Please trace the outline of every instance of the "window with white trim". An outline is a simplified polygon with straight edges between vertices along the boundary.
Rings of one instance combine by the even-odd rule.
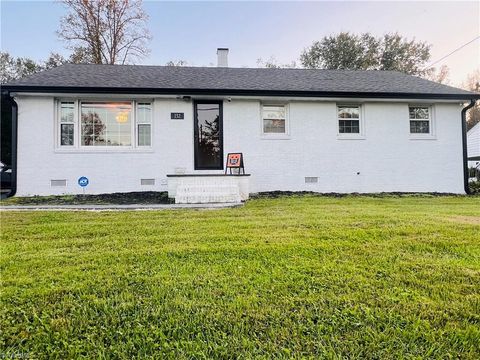
[[[152,133],[151,135],[152,112],[152,103],[138,103],[137,106],[136,120],[137,126],[137,146],[151,146],[151,139]]]
[[[414,135],[417,134],[427,134],[427,135],[432,133],[431,114],[431,110],[429,106],[409,106],[409,116],[410,130],[410,134]]]
[[[263,105],[262,112],[262,126],[264,134],[287,134],[287,113],[285,105]]]
[[[123,148],[150,147],[152,142],[152,102],[124,101],[104,101],[76,100],[74,101],[60,101],[58,107],[58,127],[59,139],[58,144],[60,148]]]
[[[132,146],[132,102],[81,102],[80,106],[81,112],[81,146]]]
[[[60,146],[75,146],[75,102],[61,102],[59,107],[60,139]]]
[[[359,105],[338,105],[337,108],[338,130],[338,133],[342,135],[345,134],[361,134],[361,113]]]

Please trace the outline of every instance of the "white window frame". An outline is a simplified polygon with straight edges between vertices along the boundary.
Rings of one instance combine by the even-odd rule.
[[[337,139],[342,140],[366,140],[366,130],[365,123],[364,108],[363,104],[355,103],[336,103],[335,110],[336,127],[337,135]],[[358,118],[359,126],[359,133],[340,133],[340,127],[339,120],[353,120],[351,119],[347,119],[339,118],[338,114],[340,107],[357,107],[359,110],[359,120]]]
[[[261,102],[260,105],[260,124],[261,138],[271,140],[286,140],[290,139],[290,109],[289,103],[281,102]],[[263,114],[265,106],[269,106],[284,107],[285,111],[285,133],[274,133],[264,132],[264,121]]]
[[[154,144],[154,109],[155,103],[153,99],[130,99],[96,98],[60,98],[55,100],[55,151],[60,152],[148,152],[152,152]],[[132,106],[131,137],[131,146],[90,146],[81,144],[81,123],[80,118],[82,102],[120,102],[118,101],[131,102]],[[137,107],[138,103],[151,103],[151,120],[150,124],[151,130],[150,136],[151,136],[150,146],[142,146],[138,145],[138,136]],[[62,102],[74,102],[74,145],[61,145],[61,112],[60,110]]]
[[[418,104],[412,103],[414,104],[408,104],[407,108],[408,130],[409,135],[411,140],[435,140],[436,138],[435,110],[434,106],[430,104]],[[429,121],[429,133],[411,133],[410,128],[410,121],[416,119],[410,119],[410,107],[421,107],[428,108],[429,116],[428,123]],[[425,121],[425,119],[418,119],[418,121]]]
[[[152,147],[153,147],[153,138],[154,138],[153,134],[154,112],[154,101],[149,100],[147,101],[137,100],[135,101],[134,112],[134,116],[135,122],[134,120],[135,132],[135,147],[141,149],[148,149]],[[151,116],[150,123],[139,123],[137,120],[137,116],[138,104],[141,104],[140,103],[144,104],[145,103],[149,103],[151,107]],[[139,130],[138,132],[139,125],[146,125],[146,124],[150,125],[150,145],[139,145]]]
[[[62,99],[55,102],[55,110],[56,122],[55,131],[56,147],[63,149],[75,149],[78,145],[77,135],[78,131],[77,123],[78,115],[78,107],[77,100],[71,99]],[[74,116],[73,120],[74,130],[74,145],[61,145],[61,125],[66,123],[61,123],[61,103],[74,103]]]

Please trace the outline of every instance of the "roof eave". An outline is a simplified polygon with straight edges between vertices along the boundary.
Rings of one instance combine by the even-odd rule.
[[[393,92],[343,92],[321,91],[270,90],[230,89],[223,89],[157,88],[146,88],[130,87],[126,88],[98,87],[77,87],[55,86],[37,86],[15,85],[2,85],[2,92],[65,93],[120,94],[135,94],[166,95],[204,95],[243,96],[247,95],[258,96],[280,96],[303,97],[361,98],[396,99],[425,99],[448,100],[476,100],[480,99],[480,94],[455,94],[415,93]]]

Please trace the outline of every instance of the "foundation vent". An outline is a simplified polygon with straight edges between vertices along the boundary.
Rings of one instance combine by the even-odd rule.
[[[66,187],[67,183],[67,180],[65,179],[59,179],[57,180],[51,180],[51,187]]]
[[[141,179],[141,185],[144,186],[151,186],[155,185],[155,179]]]
[[[305,183],[307,184],[318,183],[318,177],[305,177]]]

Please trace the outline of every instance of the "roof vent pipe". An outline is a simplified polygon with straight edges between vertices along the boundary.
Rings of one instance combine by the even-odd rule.
[[[228,67],[228,55],[229,49],[227,48],[217,48],[217,67]]]

